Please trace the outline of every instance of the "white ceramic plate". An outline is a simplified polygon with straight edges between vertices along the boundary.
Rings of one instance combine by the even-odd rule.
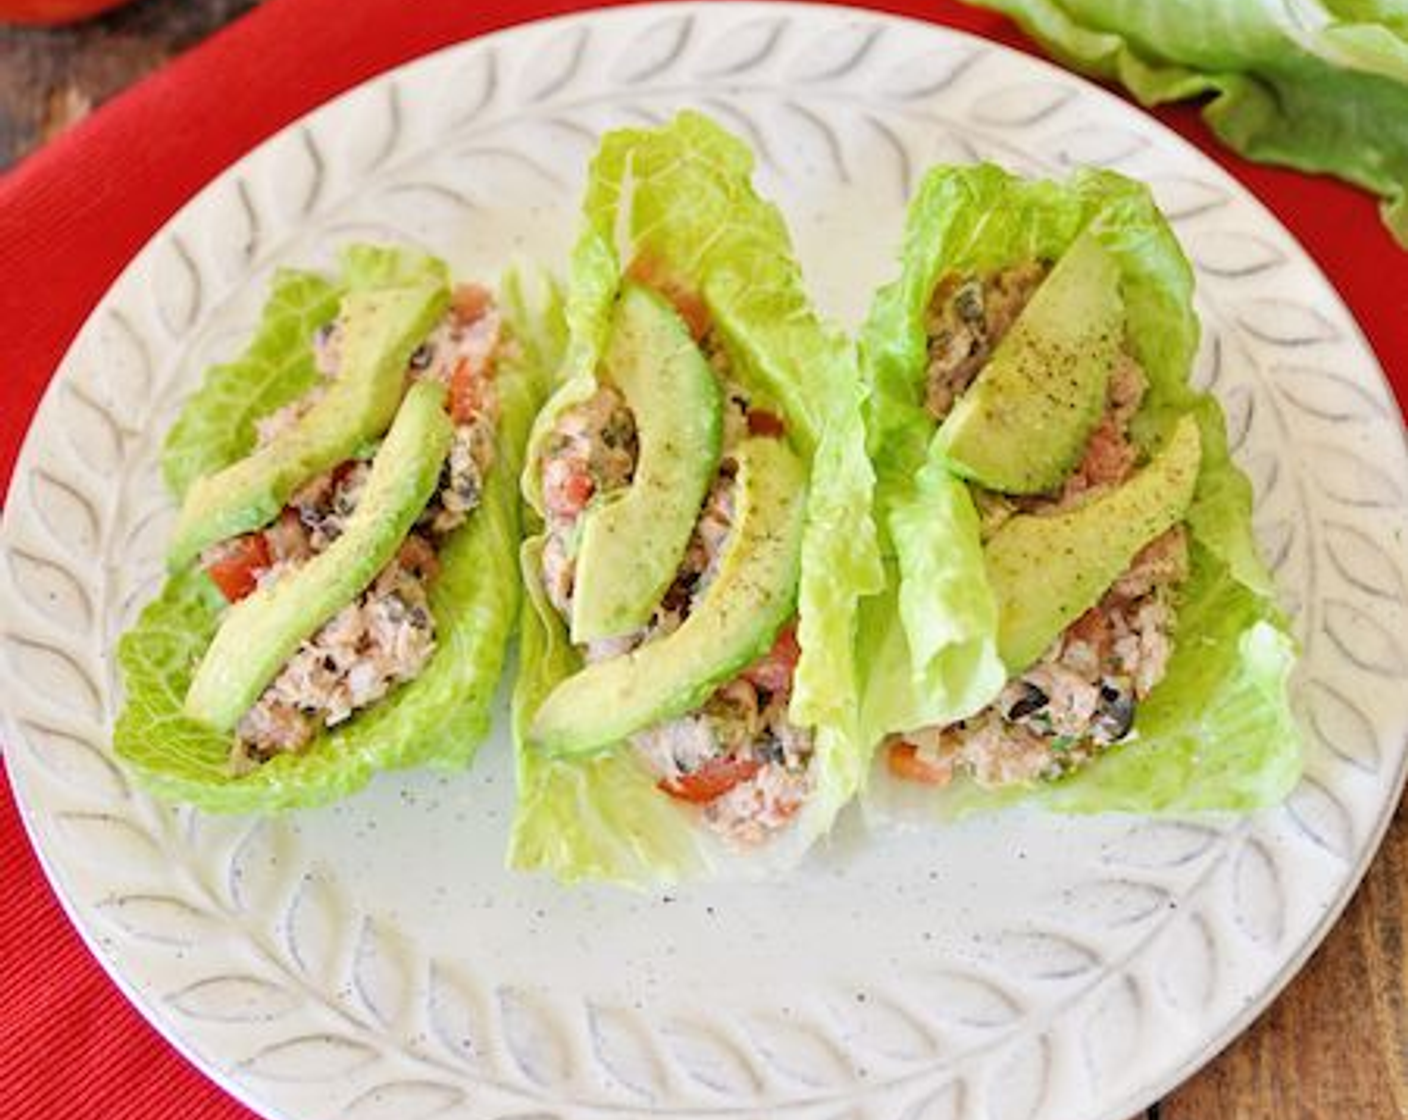
[[[1338,298],[1287,233],[1223,172],[1150,119],[1075,77],[980,40],[893,18],[823,7],[704,4],[623,9],[530,26],[451,49],[373,81],[297,123],[226,172],[152,240],[103,300],[56,375],[27,440],[5,512],[0,587],[6,761],[36,847],[75,924],[127,995],[193,1062],[268,1117],[526,1117],[1067,1118],[1123,1120],[1213,1055],[1287,982],[1338,914],[1381,838],[1403,778],[1408,706],[1403,529],[1408,476],[1399,418],[1374,359]],[[1257,485],[1257,527],[1305,646],[1295,691],[1309,749],[1307,778],[1286,807],[1248,820],[1053,819],[1022,813],[859,845],[854,820],[796,876],[772,885],[692,887],[652,896],[559,887],[500,869],[512,791],[504,723],[467,776],[388,775],[342,806],[272,820],[209,818],[156,806],[123,776],[106,745],[116,706],[113,643],[155,586],[172,513],[155,469],[161,437],[204,365],[236,351],[277,264],[321,264],[348,238],[391,237],[433,245],[469,276],[495,273],[512,250],[563,261],[586,158],[605,127],[660,119],[685,104],[711,111],[754,143],[764,189],[784,203],[821,304],[851,324],[889,269],[906,195],[928,163],[989,157],[1026,172],[1060,173],[1076,162],[1103,163],[1151,181],[1196,264],[1206,337],[1198,374],[1225,402],[1236,454]]]

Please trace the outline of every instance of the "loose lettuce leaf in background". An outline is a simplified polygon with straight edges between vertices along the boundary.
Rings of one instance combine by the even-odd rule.
[[[430,603],[437,627],[437,648],[421,676],[316,740],[304,753],[277,757],[249,775],[234,779],[227,770],[230,739],[185,717],[183,703],[195,666],[214,635],[223,601],[202,571],[193,567],[173,576],[119,643],[118,656],[127,700],[113,735],[117,753],[155,793],[212,811],[268,811],[330,802],[361,787],[376,770],[416,765],[461,766],[469,762],[489,725],[489,709],[519,608],[517,549],[519,538],[518,476],[528,429],[562,345],[559,296],[548,284],[538,284],[530,292],[515,273],[504,280],[499,300],[513,343],[500,360],[496,379],[502,406],[497,458],[486,480],[481,505],[440,550],[441,571],[431,587]],[[223,396],[209,395],[200,402],[214,409],[225,407]],[[397,263],[382,251],[379,257],[383,277]],[[289,346],[303,346],[304,339],[289,332]],[[271,352],[268,369],[278,365],[281,356]],[[370,255],[349,254],[349,259],[373,260]],[[345,277],[362,282],[351,269]]]
[[[909,210],[898,279],[878,292],[861,338],[863,368],[874,389],[868,405],[869,437],[878,477],[876,501],[899,582],[892,615],[880,604],[867,604],[862,645],[867,674],[865,727],[869,735],[958,719],[991,701],[1006,674],[997,661],[991,593],[976,545],[977,519],[965,485],[948,478],[931,440],[935,427],[922,408],[926,354],[924,312],[935,284],[947,271],[988,271],[1036,257],[1055,258],[1088,227],[1119,266],[1129,342],[1149,378],[1149,390],[1132,430],[1146,452],[1160,445],[1180,415],[1192,411],[1199,423],[1204,457],[1188,521],[1198,544],[1199,574],[1185,587],[1179,619],[1179,657],[1222,661],[1233,684],[1241,671],[1254,677],[1237,696],[1237,735],[1265,735],[1266,750],[1238,752],[1236,743],[1207,739],[1206,751],[1233,751],[1216,788],[1199,787],[1198,807],[1247,808],[1246,789],[1271,800],[1285,792],[1285,775],[1299,768],[1299,747],[1285,707],[1284,678],[1291,647],[1251,534],[1251,486],[1230,460],[1221,408],[1186,382],[1198,345],[1198,325],[1192,306],[1192,273],[1174,237],[1143,186],[1111,172],[1080,170],[1066,184],[1017,178],[992,165],[936,168],[927,176]],[[1176,667],[1140,712],[1139,732],[1147,742],[1117,751],[1038,796],[1068,809],[1191,807],[1169,795],[1187,769],[1161,744],[1178,739],[1201,715],[1211,720]],[[960,785],[942,797],[927,796],[948,811],[1033,795],[1029,789],[994,797]],[[1202,597],[1216,591],[1221,608],[1240,628],[1211,630]],[[1142,776],[1107,798],[1102,794],[1112,768]],[[882,776],[871,804],[893,803],[895,783]],[[1165,695],[1183,704],[1183,726],[1166,706]],[[907,662],[907,688],[893,679]],[[1222,727],[1206,721],[1201,730],[1221,733]],[[1250,656],[1236,660],[1244,644]]]
[[[1384,220],[1400,243],[1408,248],[1408,70],[1408,6],[1401,0],[1336,0],[1273,4],[1250,0],[968,0],[1007,13],[1064,64],[1103,79],[1120,81],[1145,105],[1212,95],[1203,113],[1222,141],[1249,158],[1337,176],[1382,196]]]
[[[564,382],[540,414],[530,444],[523,493],[538,512],[543,511],[536,462],[560,413],[593,393],[623,267],[616,236],[623,216],[632,255],[646,256],[702,295],[732,357],[735,377],[782,408],[791,441],[812,463],[799,601],[801,659],[790,713],[799,724],[817,727],[813,793],[801,820],[749,867],[777,866],[797,857],[853,794],[863,774],[864,748],[856,732],[860,688],[852,652],[860,597],[883,585],[870,511],[872,480],[859,410],[861,388],[850,343],[812,312],[782,215],[752,189],[753,156],[747,147],[701,114],[686,112],[658,130],[624,129],[606,135],[591,166],[583,207],[584,229],[574,251],[566,314],[571,332]],[[726,857],[694,819],[695,811],[657,792],[626,746],[594,760],[545,762],[520,745],[520,799],[509,857],[515,867],[547,869],[562,879],[599,878],[642,885],[715,866]],[[542,696],[579,665],[549,604],[529,598],[517,702],[519,743]]]

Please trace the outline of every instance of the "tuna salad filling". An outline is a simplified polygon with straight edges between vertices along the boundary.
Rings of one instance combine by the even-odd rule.
[[[232,774],[245,774],[279,754],[303,750],[323,728],[334,727],[419,675],[435,649],[435,620],[429,606],[429,590],[439,570],[438,550],[479,504],[484,480],[495,456],[498,407],[493,375],[500,344],[500,316],[487,289],[474,285],[456,287],[449,312],[407,363],[406,382],[430,378],[447,384],[447,406],[455,429],[436,491],[397,554],[364,591],[307,639],[237,724],[230,762]],[[337,539],[356,508],[371,468],[367,460],[351,459],[304,483],[269,527],[213,545],[201,554],[200,562],[229,603],[237,602],[258,588],[272,585],[325,550]],[[341,326],[336,320],[315,333],[313,343],[317,369],[326,379],[338,372]],[[262,420],[257,435],[261,445],[307,410],[325,390],[320,384],[303,397]]]
[[[813,749],[812,732],[790,722],[787,712],[799,650],[794,619],[780,632],[769,652],[719,689],[696,711],[646,728],[630,737],[632,745],[665,794],[699,806],[706,827],[741,847],[760,843],[786,824],[803,805],[810,787],[809,763]],[[542,576],[548,599],[565,618],[571,616],[576,542],[583,514],[594,499],[631,483],[638,455],[635,421],[622,394],[605,384],[588,399],[563,413],[557,420],[541,464],[546,524]],[[587,644],[582,652],[589,663],[621,656],[680,627],[712,581],[733,525],[736,464],[732,451],[748,436],[783,436],[786,427],[778,414],[761,406],[732,378],[729,358],[716,331],[710,329],[702,304],[664,285],[654,286],[676,306],[719,380],[724,397],[723,450],[719,471],[703,502],[680,566],[649,622],[635,632]]]
[[[1130,736],[1138,706],[1164,677],[1172,651],[1178,587],[1188,576],[1187,531],[1180,524],[1149,543],[1096,605],[1071,624],[1030,668],[1010,679],[995,701],[966,720],[892,737],[888,744],[889,769],[899,777],[941,786],[963,775],[988,788],[1062,777]],[[926,408],[939,421],[950,411],[1050,269],[1042,263],[1026,263],[983,278],[948,278],[937,287],[928,318],[930,337]],[[1020,498],[972,487],[984,541],[1012,514],[1058,514],[1126,481],[1138,465],[1139,453],[1128,432],[1148,385],[1142,369],[1126,345],[1120,353],[1108,384],[1105,411],[1089,438],[1082,458],[1056,492]]]

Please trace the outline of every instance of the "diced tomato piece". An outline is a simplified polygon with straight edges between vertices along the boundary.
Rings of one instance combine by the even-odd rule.
[[[228,601],[237,602],[253,592],[257,586],[257,574],[271,565],[269,549],[263,533],[251,533],[232,539],[222,546],[219,556],[206,567],[207,573]]]
[[[743,759],[730,756],[712,759],[693,772],[672,780],[664,779],[657,784],[660,789],[676,798],[695,803],[707,803],[721,796],[739,784],[753,777],[763,766],[759,759]]]
[[[556,516],[572,517],[583,510],[595,492],[595,485],[585,466],[570,460],[550,460],[546,465],[543,478],[544,501],[548,511]]]
[[[1136,449],[1110,414],[1106,414],[1090,436],[1082,459],[1067,485],[1067,490],[1079,493],[1088,488],[1119,484],[1132,472],[1136,459]]]
[[[783,419],[774,413],[766,410],[756,409],[750,409],[747,415],[747,423],[750,434],[760,436],[778,438],[785,434],[785,425]]]
[[[1097,606],[1087,611],[1068,627],[1065,636],[1068,641],[1079,641],[1088,644],[1097,658],[1103,658],[1108,652],[1114,637],[1109,619],[1106,614]]]
[[[921,755],[914,744],[900,741],[889,748],[887,756],[888,768],[893,775],[901,779],[936,786],[946,786],[951,782],[953,775],[952,765],[930,761]]]
[[[485,400],[480,372],[467,358],[461,358],[454,367],[449,384],[449,409],[452,420],[457,424],[470,423],[483,408]]]
[[[701,296],[695,291],[676,278],[668,274],[658,258],[647,255],[641,255],[634,258],[626,271],[627,278],[652,289],[672,304],[683,320],[689,332],[696,342],[701,340],[708,331],[711,319],[708,309]]]
[[[493,296],[489,289],[481,285],[469,283],[457,285],[453,290],[451,300],[451,310],[454,317],[463,323],[470,323],[478,319],[489,309],[493,302]]]
[[[777,637],[770,651],[763,657],[744,670],[741,676],[755,686],[774,694],[790,691],[793,676],[801,652],[797,639],[795,626],[787,626]]]
[[[359,461],[355,458],[345,460],[334,467],[331,473],[331,480],[334,487],[340,486],[359,465]]]
[[[410,533],[398,552],[397,561],[405,570],[424,580],[432,580],[439,572],[440,566],[438,558],[433,548],[423,537],[416,533]]]

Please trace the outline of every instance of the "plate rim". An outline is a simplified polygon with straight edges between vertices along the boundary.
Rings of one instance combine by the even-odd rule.
[[[849,16],[860,20],[915,26],[987,51],[1018,56],[1027,64],[1140,117],[1183,157],[1213,170],[1219,182],[1276,228],[1332,297],[1355,342],[1371,362],[1408,450],[1405,404],[1400,401],[1379,354],[1337,286],[1288,226],[1234,173],[1140,105],[1074,70],[1067,70],[1051,60],[942,22],[875,7],[805,0],[649,0],[639,3],[610,0],[606,4],[543,17],[530,17],[435,48],[364,78],[314,105],[271,132],[214,172],[153,230],[110,281],[75,330],[48,379],[20,445],[0,515],[0,547],[9,543],[9,511],[17,505],[18,489],[31,468],[34,421],[59,390],[58,376],[107,304],[108,298],[172,228],[228,178],[313,119],[368,88],[387,82],[471,44],[493,42],[542,29],[607,19],[705,13],[710,9],[774,12],[784,8],[805,16]],[[1408,787],[1408,751],[1400,754],[1396,772],[1387,779],[1380,812],[1355,864],[1348,864],[1333,900],[1292,952],[1283,955],[1274,975],[1212,1034],[1204,1034],[1197,1052],[1166,1073],[1094,1114],[1094,1120],[1117,1120],[1158,1101],[1216,1059],[1267,1010],[1299,974],[1342,917],[1377,857]],[[120,972],[118,959],[101,951],[97,922],[80,917],[79,905],[64,884],[63,874],[42,845],[24,781],[8,758],[20,738],[8,706],[0,705],[0,753],[26,838],[68,922],[110,980],[153,1030],[201,1074],[255,1114],[270,1119],[284,1115],[248,1091],[247,1084],[229,1077],[169,1023],[155,996],[139,993]]]

